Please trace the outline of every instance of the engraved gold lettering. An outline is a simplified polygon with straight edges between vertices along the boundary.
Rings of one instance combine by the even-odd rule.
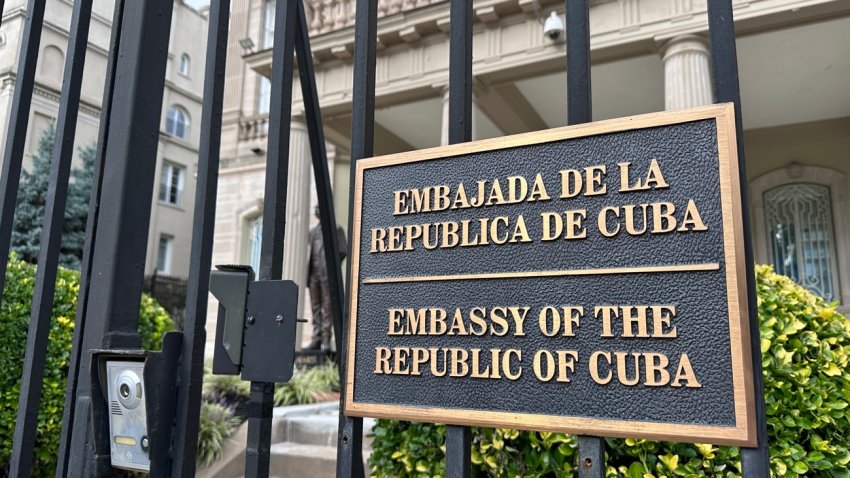
[[[582,223],[586,216],[586,210],[571,210],[565,212],[566,224],[566,232],[565,239],[572,239],[587,238],[587,232]]]
[[[407,354],[409,353],[409,349],[405,348],[393,348],[394,363],[393,364],[393,374],[398,375],[408,375],[409,371],[407,368]]]
[[[471,351],[471,378],[489,378],[491,367],[489,364],[484,370],[480,370],[480,357],[479,357],[481,350],[474,347]]]
[[[620,308],[623,325],[622,337],[649,337],[647,329],[647,306],[624,306]],[[637,326],[638,333],[634,335],[634,327]],[[633,313],[633,309],[638,312]]]
[[[512,371],[511,366],[511,355],[516,356],[516,362],[521,364],[522,352],[523,351],[515,349],[507,349],[502,358],[502,370],[506,378],[513,381],[517,380],[521,377],[522,370],[518,364],[517,366],[516,372]]]
[[[514,322],[514,336],[524,336],[524,322],[529,311],[530,307],[509,307],[509,311]]]
[[[416,347],[411,348],[412,362],[412,368],[410,374],[417,376],[421,375],[420,368],[422,365],[427,363],[430,356],[430,354],[428,350],[424,348]]]
[[[491,330],[492,335],[501,336],[506,335],[509,329],[507,318],[507,307],[495,307],[491,310],[490,317],[492,323]],[[495,329],[498,325],[499,330]]]
[[[535,177],[533,185],[528,197],[528,202],[539,201],[547,201],[551,199],[547,191],[541,174],[539,172]]]
[[[578,351],[572,351],[558,350],[556,352],[558,359],[558,377],[556,381],[566,383],[570,382],[570,381],[567,371],[568,369],[570,373],[574,373],[575,362],[578,360]]]
[[[665,330],[665,327],[669,327],[670,325],[671,318],[676,316],[676,310],[675,306],[661,305],[655,305],[651,307],[653,319],[653,330],[652,337],[657,338],[677,338],[677,329],[675,325],[669,330]]]
[[[579,195],[583,186],[583,180],[579,171],[570,169],[571,170],[563,170],[559,172],[561,176],[561,191],[560,198],[563,199],[572,198]]]
[[[384,347],[376,347],[376,361],[374,373],[379,374],[387,374],[391,373],[391,369],[390,360],[392,353],[388,348]]]
[[[508,188],[508,203],[513,204],[524,201],[528,192],[528,184],[526,178],[519,176],[511,176],[507,178]]]
[[[385,240],[386,239],[387,231],[382,228],[374,228],[371,230],[372,234],[372,238],[371,242],[372,246],[370,251],[371,253],[378,252],[385,252],[387,248]]]
[[[449,351],[452,357],[452,363],[450,376],[455,377],[462,377],[468,374],[469,368],[467,362],[469,353],[466,349],[458,348],[451,348]]]
[[[408,213],[408,207],[406,202],[407,198],[407,191],[394,191],[394,215],[400,215]]]
[[[615,352],[614,354],[617,365],[617,378],[620,383],[627,386],[633,386],[638,384],[640,380],[640,366],[639,361],[641,354],[639,353]],[[631,378],[628,377],[629,364],[627,359],[630,355],[633,359],[632,361],[632,367],[634,371],[634,376]]]
[[[703,222],[693,199],[689,199],[687,204],[685,213],[683,216],[680,226],[677,230],[678,232],[697,231],[705,231],[708,229]]]
[[[612,373],[610,369],[611,361],[611,354],[608,352],[597,351],[592,353],[589,360],[589,372],[594,382],[601,385],[608,384],[612,378]],[[608,363],[609,369],[605,377],[600,376],[599,371],[599,361],[601,357]]]
[[[533,370],[538,380],[545,382],[549,382],[554,376],[556,371],[555,368],[555,361],[553,356],[549,351],[542,349],[536,352],[533,358]],[[543,369],[542,360],[546,360],[545,372]]]
[[[598,227],[602,235],[606,237],[612,237],[618,234],[620,230],[620,224],[616,222],[616,228],[612,231],[609,230],[607,226],[608,224],[608,214],[611,213],[615,218],[619,218],[619,209],[615,207],[608,206],[603,208],[600,212],[598,218]]]
[[[669,360],[665,354],[647,352],[643,354],[644,360],[646,377],[644,383],[647,386],[654,387],[667,385],[670,381],[670,375],[666,368],[669,364]]]
[[[594,306],[594,317],[599,318],[601,312],[602,317],[602,323],[603,331],[600,337],[613,337],[612,328],[612,318],[619,318],[617,313],[618,307],[616,306]]]
[[[672,214],[675,212],[675,205],[668,202],[652,203],[653,217],[653,234],[666,233],[673,231],[676,226],[676,221]]]
[[[400,309],[388,308],[389,318],[388,335],[402,335],[404,332],[400,328],[401,318],[402,312]]]
[[[692,388],[700,388],[703,386],[698,382],[692,366],[687,354],[683,353],[679,359],[679,363],[674,380],[670,385],[674,387],[681,387],[681,380],[685,381],[685,387]]]
[[[585,173],[587,188],[585,196],[604,195],[607,191],[607,185],[602,182],[606,174],[606,165],[599,165],[597,166],[585,167]]]

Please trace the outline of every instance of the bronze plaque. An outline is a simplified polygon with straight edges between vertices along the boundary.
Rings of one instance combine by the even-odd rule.
[[[742,212],[733,105],[727,104],[676,112],[651,114],[361,160],[356,163],[351,295],[345,397],[345,414],[453,424],[556,431],[582,434],[747,445],[755,445],[752,377],[744,261]]]

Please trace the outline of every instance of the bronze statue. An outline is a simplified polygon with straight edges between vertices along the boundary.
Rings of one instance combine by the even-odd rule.
[[[321,224],[312,228],[309,234],[310,252],[308,275],[308,280],[313,318],[312,319],[313,328],[312,339],[307,349],[312,350],[330,350],[333,327],[333,320],[331,308],[331,300]],[[339,255],[341,261],[346,257],[347,249],[347,243],[345,233],[341,227],[337,225]],[[316,207],[314,215],[319,216],[319,211]]]

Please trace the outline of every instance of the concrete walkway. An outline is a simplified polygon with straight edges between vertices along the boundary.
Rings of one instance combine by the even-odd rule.
[[[339,414],[338,401],[315,404],[274,408],[272,426],[270,469],[270,476],[280,478],[331,478],[335,476],[336,449]],[[247,423],[243,423],[234,435],[227,441],[221,458],[205,468],[197,470],[196,478],[238,478],[244,475]],[[374,419],[364,419],[364,468],[368,477],[368,468],[365,464],[371,450],[371,439],[369,435],[374,424]]]

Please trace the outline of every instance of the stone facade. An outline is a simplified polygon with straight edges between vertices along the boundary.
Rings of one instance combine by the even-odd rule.
[[[156,175],[145,272],[149,276],[160,266],[159,274],[185,278],[188,274],[192,222],[199,139],[207,22],[206,17],[180,0],[175,0],[162,111],[162,121],[157,158]],[[57,116],[72,7],[72,0],[47,0],[24,162],[25,169],[31,164],[31,155],[37,150],[37,141],[42,132]],[[81,104],[75,140],[76,147],[96,142],[113,14],[111,1],[96,0],[94,4],[81,95]],[[0,130],[7,130],[26,8],[26,0],[8,0],[5,6],[0,38]],[[168,123],[168,109],[179,107],[184,115],[185,123],[182,129]],[[169,170],[178,172],[166,177],[174,180],[167,189],[169,194],[162,195],[163,177]],[[161,247],[161,240],[168,240],[167,247]],[[75,147],[75,163],[79,159]],[[172,183],[176,189],[171,195]]]
[[[850,185],[850,102],[850,84],[850,4],[837,0],[735,0],[748,172],[756,195],[789,181],[757,180],[764,174],[783,174],[795,165],[823,168],[831,174],[828,182],[820,170],[805,169],[797,181],[815,181],[830,188],[831,217],[813,226],[820,234],[832,233],[832,241],[819,245],[832,263],[833,298],[850,305],[850,229],[840,216],[850,205],[846,202]],[[594,120],[707,104],[713,101],[705,0],[592,0],[590,14]],[[484,0],[473,2],[476,16],[473,35],[474,136],[479,139],[561,126],[566,122],[565,46],[563,37],[553,40],[543,34],[541,21],[553,11],[564,17],[564,2],[548,0]],[[384,154],[445,144],[449,47],[449,1],[383,0],[378,2],[379,15],[376,96],[375,152]],[[268,111],[265,81],[271,70],[269,7],[265,0],[233,0],[222,143],[222,167],[213,262],[245,262],[251,254],[244,237],[261,199]],[[336,149],[332,175],[338,221],[346,228],[349,165],[346,152],[350,143],[354,0],[306,0],[307,12],[326,138]],[[303,285],[307,241],[300,241],[309,225],[294,219],[311,203],[307,190],[291,190],[287,212],[288,276]],[[759,261],[776,262],[768,251],[777,246],[768,239],[778,224],[768,224],[753,220]],[[299,163],[309,164],[309,151],[296,143],[302,124],[294,121],[290,165],[303,181]],[[797,235],[797,255],[782,258],[804,267],[820,267],[802,251],[815,248],[806,235]],[[293,113],[296,118],[304,112],[297,77],[293,93]],[[751,204],[754,216],[759,213],[759,198]]]

